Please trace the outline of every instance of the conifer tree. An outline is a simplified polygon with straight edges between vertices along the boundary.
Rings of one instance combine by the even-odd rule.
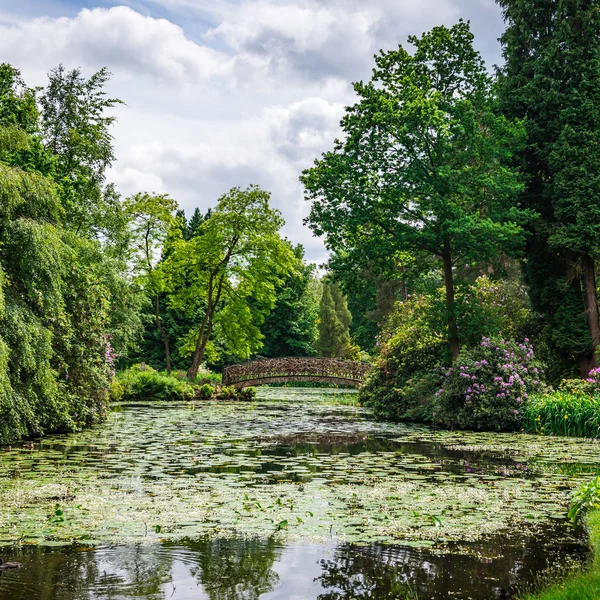
[[[338,285],[325,282],[323,286],[323,293],[319,308],[319,332],[318,349],[321,356],[333,358],[338,357],[343,357],[350,343],[349,329],[352,318],[345,298]]]
[[[528,144],[520,157],[528,178],[522,202],[539,214],[528,243],[526,273],[534,307],[544,318],[547,342],[557,355],[569,360],[577,359],[582,375],[598,364],[595,354],[600,342],[600,325],[596,287],[595,261],[600,250],[600,107],[600,14],[598,2],[591,0],[544,0],[533,3],[522,0],[499,0],[508,27],[501,40],[506,63],[500,74],[500,89],[503,113],[511,117],[527,117]]]

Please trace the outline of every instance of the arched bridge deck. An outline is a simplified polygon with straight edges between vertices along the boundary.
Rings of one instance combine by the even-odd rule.
[[[224,368],[222,381],[224,385],[232,386],[238,389],[246,387],[275,383],[304,382],[329,383],[349,387],[358,387],[362,382],[369,368],[367,363],[347,360],[323,358],[277,358],[273,359],[261,359],[240,364],[231,365]]]

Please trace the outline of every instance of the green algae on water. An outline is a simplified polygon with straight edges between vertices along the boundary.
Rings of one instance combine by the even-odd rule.
[[[30,447],[14,447],[0,451],[0,545],[27,544],[41,545],[139,543],[202,537],[265,537],[274,535],[290,541],[338,540],[359,543],[375,542],[429,545],[447,542],[471,542],[509,529],[532,530],[564,518],[572,490],[600,467],[600,445],[586,440],[535,437],[527,435],[435,431],[422,427],[374,422],[367,410],[348,403],[331,404],[345,391],[278,388],[260,390],[260,401],[249,403],[154,403],[125,406],[100,427],[75,435],[51,436]]]

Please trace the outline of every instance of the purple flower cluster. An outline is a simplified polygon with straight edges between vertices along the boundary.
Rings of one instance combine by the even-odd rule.
[[[541,391],[543,384],[540,377],[543,371],[535,361],[533,346],[527,338],[521,343],[506,340],[483,337],[479,347],[463,352],[455,366],[442,372],[442,385],[435,395],[441,403],[450,401],[450,405],[472,411],[474,418],[481,418],[513,421],[518,420],[523,404],[532,392]],[[600,368],[596,376],[600,383]]]
[[[600,367],[599,367],[592,369],[588,374],[586,381],[589,383],[596,384],[600,389]]]
[[[115,363],[118,356],[111,344],[112,335],[106,334],[104,337],[104,360],[107,368],[107,372],[110,377],[114,377],[115,375],[114,363]]]

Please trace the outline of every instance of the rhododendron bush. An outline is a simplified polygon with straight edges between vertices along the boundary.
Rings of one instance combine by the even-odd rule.
[[[433,422],[446,426],[464,428],[511,431],[520,429],[523,416],[523,409],[531,394],[547,391],[543,379],[544,368],[535,358],[533,346],[527,338],[522,342],[507,341],[503,339],[483,337],[479,345],[471,349],[463,350],[455,364],[443,372],[441,388],[436,392],[436,408],[432,414]]]

